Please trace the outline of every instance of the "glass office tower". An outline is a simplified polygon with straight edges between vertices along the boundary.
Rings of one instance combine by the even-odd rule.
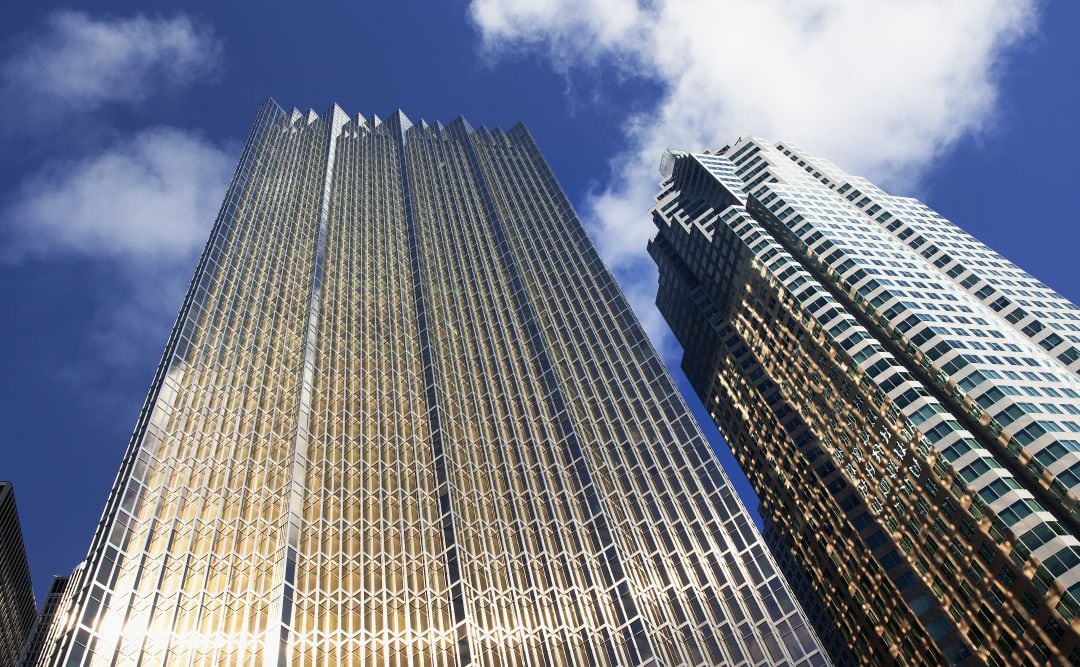
[[[0,664],[8,665],[16,663],[22,648],[33,626],[37,613],[36,604],[22,534],[13,486],[10,482],[0,481]]]
[[[1080,545],[1078,528],[1080,481],[1079,309],[914,199],[893,196],[793,146],[746,138],[713,154],[667,153],[662,166],[665,179],[652,214],[659,231],[649,248],[660,269],[658,305],[684,347],[683,367],[761,497],[767,523],[812,585],[852,653],[861,664],[1080,664]]]
[[[49,640],[49,632],[54,626],[53,621],[57,612],[62,606],[68,580],[68,576],[56,576],[53,580],[35,624],[33,630],[23,647],[21,662],[31,665],[36,665],[41,659],[42,652]]]
[[[76,590],[47,658],[49,664],[542,665],[826,664],[827,659],[667,373],[524,127],[475,131],[461,118],[448,126],[412,123],[398,111],[385,120],[347,115],[336,106],[323,115],[287,113],[270,101],[262,108],[190,287],[81,574],[68,584]]]

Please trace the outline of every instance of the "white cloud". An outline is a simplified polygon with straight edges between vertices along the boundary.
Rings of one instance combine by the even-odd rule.
[[[220,60],[222,47],[212,30],[183,15],[167,18],[149,18],[142,16],[118,19],[98,19],[77,11],[57,11],[49,15],[45,30],[25,37],[22,48],[17,50],[0,66],[1,91],[7,107],[20,109],[20,118],[56,120],[60,113],[71,111],[88,112],[108,104],[141,102],[160,89],[184,85],[212,75]]]
[[[111,113],[121,106],[136,106],[156,96],[215,77],[222,58],[222,45],[211,27],[180,14],[170,17],[99,17],[76,11],[51,12],[42,28],[7,46],[8,57],[0,64],[0,97],[6,110],[19,121],[6,124],[4,133],[56,131],[73,124],[78,130],[54,142],[35,137],[25,178],[6,193],[0,215],[0,259],[10,262],[87,262],[96,278],[83,295],[95,304],[95,314],[84,334],[90,348],[80,352],[82,374],[132,369],[160,347],[224,194],[239,149],[231,144],[219,145],[195,133],[173,127],[153,127],[118,135]],[[41,154],[52,154],[43,165],[32,162]],[[103,145],[101,138],[121,137]]]
[[[46,165],[22,184],[3,213],[5,257],[8,261],[52,261],[87,260],[111,268],[113,293],[100,304],[89,336],[95,355],[114,368],[144,360],[147,345],[158,349],[182,298],[185,287],[226,192],[238,149],[233,145],[219,146],[199,136],[172,127],[146,129],[96,154]]]
[[[926,166],[961,137],[982,130],[992,118],[996,94],[996,78],[1004,48],[1034,30],[1038,0],[659,0],[643,4],[630,0],[472,0],[471,15],[491,55],[541,50],[559,71],[600,67],[660,82],[663,93],[652,109],[625,119],[626,149],[611,160],[612,172],[606,186],[587,199],[584,216],[591,233],[659,344],[669,340],[652,304],[656,273],[644,250],[652,229],[645,212],[655,195],[661,151],[669,146],[695,150],[717,148],[746,133],[793,142],[856,173],[902,189],[913,186]]]
[[[187,260],[202,245],[224,195],[234,162],[234,150],[221,148],[194,134],[168,127],[143,130],[128,139],[88,157],[48,165],[18,188],[14,202],[4,216],[9,226],[9,255],[73,255],[95,258],[115,258],[131,264],[164,263]]]

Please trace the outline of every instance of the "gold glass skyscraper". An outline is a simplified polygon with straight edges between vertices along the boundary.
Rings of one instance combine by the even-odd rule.
[[[324,114],[285,112],[269,101],[261,110],[189,290],[83,568],[74,576],[45,653],[48,664],[539,665],[827,664],[819,645],[668,375],[523,125],[505,132],[410,122],[398,111],[385,120],[347,115],[336,106]]]
[[[821,637],[837,632],[860,664],[1077,665],[1080,657],[1080,309],[918,201],[892,195],[792,145],[746,137],[714,154],[670,152],[664,159],[664,181],[652,215],[659,231],[649,248],[661,271],[657,304],[684,347],[683,368],[761,497],[768,543],[788,552],[777,560],[807,581],[826,611]],[[851,660],[838,649],[836,663]]]

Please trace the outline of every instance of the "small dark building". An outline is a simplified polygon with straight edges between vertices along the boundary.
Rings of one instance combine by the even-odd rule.
[[[0,481],[0,665],[15,665],[21,649],[34,623],[36,615],[36,605],[18,515],[12,483]]]

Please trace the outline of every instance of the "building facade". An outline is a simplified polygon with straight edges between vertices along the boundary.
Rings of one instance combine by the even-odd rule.
[[[411,122],[399,111],[384,120],[347,115],[336,106],[324,114],[288,113],[269,101],[261,110],[189,290],[81,573],[76,576],[45,664],[540,665],[827,665],[826,657],[672,382],[523,125],[503,131]]]
[[[864,664],[1080,664],[1080,549],[1077,500],[1080,489],[1080,309],[916,200],[891,195],[789,144],[746,138],[713,154],[668,153],[662,165],[665,180],[651,215],[659,230],[649,249],[661,271],[657,303],[684,348],[683,368],[759,494],[768,524],[806,576],[853,655]]]
[[[56,576],[54,578],[30,636],[23,648],[22,656],[20,660],[21,664],[36,665],[41,659],[42,653],[46,650],[49,642],[49,630],[54,627],[53,622],[58,610],[61,609],[69,576]]]
[[[15,664],[35,621],[37,610],[22,534],[13,486],[10,482],[0,482],[0,664]]]
[[[835,667],[851,667],[858,664],[851,652],[842,633],[838,631],[829,611],[822,602],[810,578],[788,548],[781,535],[772,522],[765,519],[762,534],[767,546],[820,641]]]

